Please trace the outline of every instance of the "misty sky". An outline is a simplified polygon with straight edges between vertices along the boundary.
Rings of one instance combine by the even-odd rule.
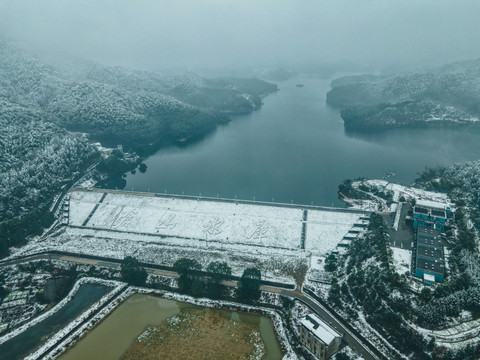
[[[336,0],[332,1],[312,0],[168,0],[135,1],[117,0],[81,0],[77,1],[57,0],[0,0],[0,36],[14,40],[38,53],[54,56],[61,53],[68,53],[107,64],[149,69],[173,66],[191,68],[196,66],[251,65],[256,66],[345,61],[350,61],[382,68],[395,66],[415,68],[445,63],[454,60],[480,57],[480,0],[445,1],[441,0],[406,0],[390,1]]]

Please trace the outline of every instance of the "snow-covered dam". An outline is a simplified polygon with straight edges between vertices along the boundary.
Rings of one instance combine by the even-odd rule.
[[[339,208],[325,208],[297,205],[253,202],[237,200],[204,198],[146,193],[138,193],[99,189],[74,189],[69,194],[65,214],[70,232],[78,234],[103,238],[124,239],[175,246],[228,249],[254,253],[266,248],[271,252],[294,251],[305,251],[318,255],[323,255],[335,249],[339,243],[351,234],[356,234],[358,229],[364,227],[368,216],[366,212]]]

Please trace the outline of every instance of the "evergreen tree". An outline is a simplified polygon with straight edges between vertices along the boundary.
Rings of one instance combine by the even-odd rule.
[[[211,262],[207,268],[209,275],[207,290],[208,297],[215,299],[218,299],[223,297],[225,291],[225,287],[221,283],[223,280],[228,279],[231,275],[231,269],[226,262]]]
[[[181,258],[175,262],[173,266],[175,270],[179,275],[178,283],[179,291],[183,293],[192,294],[193,288],[193,284],[194,280],[198,278],[197,271],[201,270],[201,265],[196,260],[185,258]],[[196,290],[198,290],[198,285],[196,285]]]
[[[244,271],[240,280],[238,284],[238,298],[241,300],[248,301],[257,300],[260,296],[260,289],[261,273],[259,269],[253,268],[248,268],[244,270]]]
[[[122,279],[126,282],[131,285],[138,286],[144,286],[146,282],[147,277],[147,273],[144,267],[140,265],[137,259],[130,256],[126,256],[121,264],[121,273]]]

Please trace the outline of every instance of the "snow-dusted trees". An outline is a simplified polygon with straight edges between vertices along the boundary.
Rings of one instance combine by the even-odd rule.
[[[136,286],[144,286],[146,282],[147,277],[147,273],[145,269],[138,261],[138,260],[130,256],[126,256],[121,264],[121,275],[123,280],[129,284]]]
[[[364,316],[368,323],[388,339],[398,349],[406,354],[413,352],[421,354],[425,346],[425,342],[422,336],[409,327],[406,320],[411,320],[413,314],[412,297],[408,292],[408,288],[404,277],[399,275],[391,264],[391,258],[390,241],[386,227],[381,216],[373,213],[370,217],[370,223],[366,234],[353,240],[349,248],[347,257],[338,257],[338,265],[327,300],[337,308],[343,310],[352,320],[359,319],[359,312]]]
[[[257,79],[234,79],[230,78],[210,80],[191,74],[182,76],[170,77],[155,73],[104,67],[89,63],[80,63],[56,67],[45,64],[36,58],[0,40],[0,100],[3,95],[8,102],[21,105],[37,113],[63,128],[84,132],[108,145],[139,145],[163,143],[173,141],[185,141],[199,137],[214,129],[217,125],[230,120],[224,112],[249,112],[261,106],[260,96],[276,90],[277,86]]]
[[[244,271],[238,285],[237,295],[240,300],[245,301],[252,301],[256,300],[260,297],[260,293],[261,273],[259,269],[253,268],[248,268],[244,270]]]
[[[207,297],[214,299],[220,299],[224,297],[225,290],[225,286],[221,282],[230,278],[231,274],[231,267],[225,262],[219,262],[215,261],[208,264],[207,271],[209,275],[209,278],[207,282]]]
[[[419,308],[417,312],[418,320],[421,325],[431,329],[445,324],[449,317],[457,317],[461,311],[466,310],[477,312],[480,310],[480,288],[476,287],[470,287],[466,289],[457,291],[447,296],[432,300],[426,305]]]
[[[201,296],[203,292],[203,284],[199,272],[201,269],[201,265],[198,261],[191,259],[185,258],[181,258],[175,262],[173,266],[175,270],[179,275],[178,283],[179,291],[184,293],[191,294],[195,296]]]
[[[378,128],[409,127],[421,127],[445,125],[456,126],[470,124],[478,126],[480,115],[480,104],[478,100],[480,93],[480,60],[473,60],[447,65],[428,72],[400,75],[374,76],[370,75],[348,76],[337,79],[332,82],[332,88],[327,95],[327,101],[330,105],[342,109],[341,114],[347,128],[354,130]]]
[[[44,120],[25,108],[3,101],[5,107],[1,107],[0,126],[2,130],[0,137],[0,254],[5,254],[6,247],[11,246],[24,241],[26,236],[41,233],[41,228],[51,225],[51,215],[46,214],[55,193],[77,174],[85,169],[96,154],[96,150],[88,144],[87,140],[83,135],[73,134],[59,128],[55,125]]]
[[[447,281],[436,288],[430,301],[416,310],[419,323],[428,328],[440,327],[446,324],[450,317],[456,317],[464,310],[475,312],[480,311],[480,256],[478,252],[478,228],[480,224],[480,161],[452,165],[445,168],[438,167],[433,169],[426,169],[417,180],[418,184],[428,189],[449,191],[450,196],[458,205],[462,205],[455,214],[456,231],[450,233],[449,246],[452,252],[449,261],[450,273]]]
[[[173,142],[184,142],[204,135],[229,119],[222,111],[234,111],[236,106],[249,111],[261,105],[260,97],[262,93],[276,90],[276,86],[257,80],[246,80],[230,79],[211,81],[193,75],[169,78],[153,73],[103,67],[95,64],[78,62],[74,64],[52,66],[0,39],[0,157],[0,255],[5,254],[7,247],[23,241],[28,235],[41,233],[41,218],[59,190],[90,164],[95,151],[88,143],[87,138],[71,131],[82,131],[92,140],[97,139],[108,145],[122,144],[131,147],[144,147]],[[113,158],[113,162],[101,164],[110,172],[123,170]],[[229,103],[223,100],[234,99]]]

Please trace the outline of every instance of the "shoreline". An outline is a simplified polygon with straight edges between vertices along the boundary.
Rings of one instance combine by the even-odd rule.
[[[262,315],[266,317],[270,320],[278,342],[283,354],[282,360],[294,359],[294,353],[287,338],[282,319],[276,310],[267,308],[261,305],[257,306],[252,305],[248,305],[222,300],[212,300],[204,298],[194,298],[189,296],[166,291],[144,288],[134,287],[130,286],[124,291],[112,299],[108,305],[86,322],[82,323],[80,318],[85,318],[85,313],[91,313],[102,305],[96,303],[90,307],[87,311],[65,327],[39,348],[36,352],[29,355],[26,359],[31,360],[42,358],[46,347],[52,348],[44,359],[55,359],[66,352],[87,335],[90,331],[104,320],[119,306],[130,297],[135,294],[149,295],[211,309],[226,310]],[[71,333],[63,340],[59,339],[59,335],[62,335],[75,327],[79,327],[75,331]],[[111,295],[113,291],[106,295]]]

